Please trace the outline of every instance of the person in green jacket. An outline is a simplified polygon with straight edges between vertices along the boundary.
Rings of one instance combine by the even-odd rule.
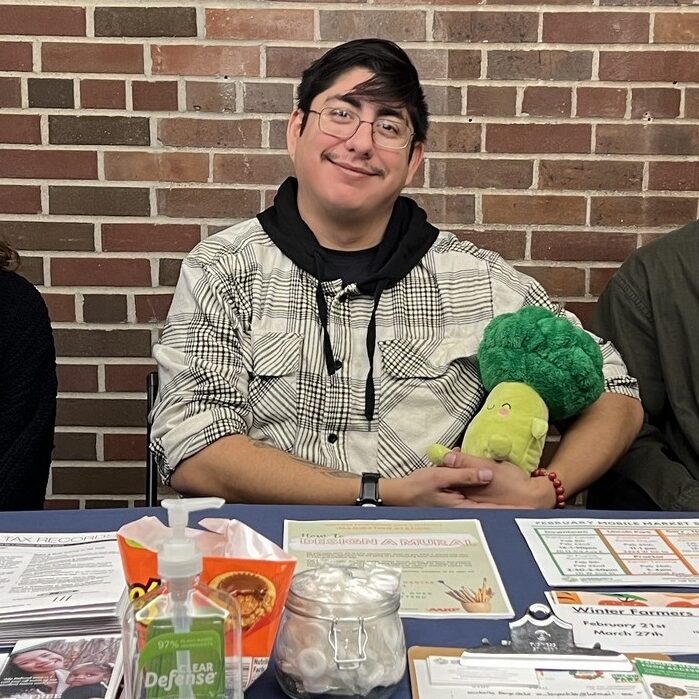
[[[598,509],[682,511],[699,511],[699,221],[695,221],[641,248],[630,255],[606,287],[598,301],[593,331],[612,342],[621,353],[631,374],[637,378],[646,415],[643,428],[629,450],[606,475],[589,489],[588,507]]]

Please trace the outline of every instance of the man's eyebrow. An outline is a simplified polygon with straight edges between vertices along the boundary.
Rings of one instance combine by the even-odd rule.
[[[326,99],[326,103],[333,100],[342,101],[357,109],[361,109],[362,101],[357,95],[345,93],[347,94],[338,94],[330,96]],[[377,117],[393,116],[406,122],[406,118],[404,114],[400,109],[386,105],[379,105],[377,109]]]

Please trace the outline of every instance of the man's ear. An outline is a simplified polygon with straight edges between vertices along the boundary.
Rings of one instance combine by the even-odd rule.
[[[409,186],[422,163],[424,158],[424,145],[422,142],[418,142],[414,145],[409,163],[404,186]]]
[[[290,115],[287,126],[287,148],[292,162],[294,161],[296,146],[301,133],[304,114],[300,109],[295,109]]]

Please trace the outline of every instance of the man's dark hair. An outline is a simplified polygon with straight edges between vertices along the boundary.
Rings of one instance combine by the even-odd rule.
[[[413,142],[425,142],[428,125],[428,109],[417,71],[407,55],[396,43],[387,40],[371,38],[353,40],[332,48],[314,62],[303,72],[298,91],[298,108],[304,112],[302,124],[303,129],[313,99],[320,93],[327,89],[345,72],[360,67],[370,70],[374,74],[370,79],[356,86],[350,94],[369,100],[403,107],[407,110],[414,133]]]

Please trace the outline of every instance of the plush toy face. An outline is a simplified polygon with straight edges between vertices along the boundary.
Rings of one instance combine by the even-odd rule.
[[[468,425],[461,450],[469,454],[513,463],[528,473],[538,468],[548,428],[548,410],[545,403],[533,389],[524,383],[503,382],[494,387],[488,396],[484,406]]]

